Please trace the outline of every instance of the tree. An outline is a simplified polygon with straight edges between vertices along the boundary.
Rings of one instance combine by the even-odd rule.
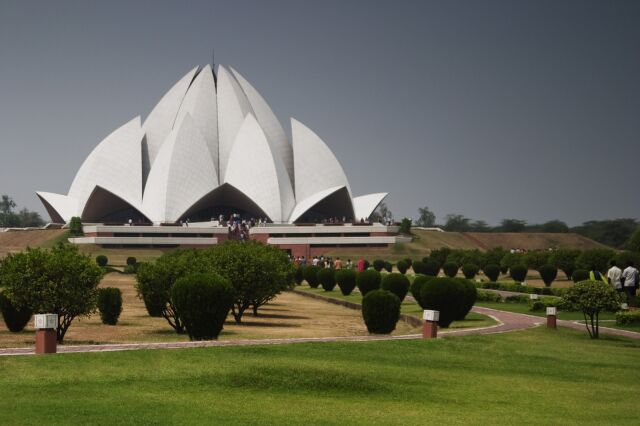
[[[565,222],[558,220],[551,220],[539,225],[539,232],[552,233],[565,233],[569,232],[569,228]]]
[[[0,202],[0,227],[39,227],[45,224],[39,214],[39,213],[31,211],[25,208],[21,209],[18,213],[13,212],[16,205],[12,198],[7,195],[2,195]]]
[[[553,252],[549,258],[549,263],[562,271],[566,275],[567,279],[571,279],[573,273],[576,268],[576,260],[580,254],[580,250],[574,249],[558,249]]]
[[[476,232],[487,232],[491,231],[491,229],[486,221],[482,220],[474,220],[470,225],[471,231]]]
[[[76,216],[72,217],[69,223],[69,229],[72,236],[82,236],[83,234],[83,229],[81,219],[80,217]]]
[[[423,227],[434,227],[436,218],[435,214],[426,206],[418,209],[419,214],[419,218],[416,222],[416,226]]]
[[[640,228],[638,228],[632,235],[629,239],[627,243],[627,247],[630,251],[639,252],[640,252]]]
[[[179,311],[188,333],[190,340],[209,340],[216,339],[223,328],[224,323],[234,301],[234,290],[229,280],[217,274],[211,273],[201,273],[184,276],[178,279],[172,289],[172,299]]]
[[[11,254],[0,263],[0,286],[13,305],[20,309],[26,307],[35,313],[52,313],[58,315],[57,339],[61,344],[68,329],[76,317],[95,313],[97,302],[97,287],[102,277],[102,270],[87,256],[80,253],[75,245],[61,244],[50,250],[30,249],[23,253]]]
[[[7,195],[2,195],[0,202],[0,227],[13,227],[18,226],[17,218],[13,212],[13,210],[16,206],[15,202]]]
[[[389,220],[393,221],[393,213],[389,209],[383,201],[378,207],[371,215],[369,218],[371,222],[384,222],[385,220]]]
[[[610,260],[614,258],[615,252],[609,249],[591,249],[582,251],[580,255],[577,258],[575,264],[576,268],[582,269],[590,271],[594,269],[604,274],[608,269]]]
[[[507,232],[516,233],[525,231],[527,225],[527,221],[516,219],[504,219],[501,221],[500,230],[503,232]]]
[[[640,224],[636,219],[628,218],[621,219],[597,221],[589,221],[585,222],[580,226],[572,228],[571,231],[579,234],[596,241],[609,246],[619,248],[627,242],[632,234],[637,230]]]
[[[530,269],[535,270],[539,270],[540,267],[548,263],[550,255],[550,252],[545,250],[534,250],[528,252],[524,254],[524,259],[526,266]]]
[[[459,214],[448,214],[445,218],[444,230],[451,232],[469,232],[471,228],[470,223],[471,219]]]
[[[258,315],[258,308],[273,299],[280,293],[293,285],[294,279],[294,269],[285,252],[276,247],[266,245],[256,241],[241,242],[235,241],[229,241],[217,246],[212,247],[205,252],[206,264],[210,271],[220,274],[231,282],[235,292],[235,299],[232,309],[232,313],[236,322],[240,323],[244,312],[252,306],[254,315]]]
[[[410,234],[411,232],[411,219],[407,218],[403,218],[400,224],[399,231],[402,234]]]
[[[563,297],[560,304],[561,309],[573,311],[582,311],[584,318],[586,327],[590,337],[596,340],[599,336],[599,316],[600,312],[615,312],[619,309],[621,301],[620,297],[613,287],[602,282],[598,281],[587,280],[580,282],[569,288]]]
[[[163,254],[154,262],[141,264],[136,275],[136,288],[138,295],[144,302],[151,316],[159,311],[162,316],[176,332],[180,334],[184,332],[184,325],[176,308],[171,298],[171,290],[176,280],[190,273],[205,272],[202,262],[196,261],[200,253],[193,250],[177,250]]]

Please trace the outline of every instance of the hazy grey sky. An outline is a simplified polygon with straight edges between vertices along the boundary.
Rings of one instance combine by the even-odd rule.
[[[164,93],[193,66],[208,63],[215,46],[216,62],[234,66],[263,94],[287,129],[292,115],[319,134],[338,156],[356,194],[390,191],[387,203],[397,217],[417,217],[417,207],[429,205],[441,219],[446,213],[458,213],[495,223],[507,216],[537,222],[558,218],[574,224],[590,219],[640,216],[640,1],[373,1],[48,1],[0,1],[0,192],[12,195],[18,204],[45,213],[33,192],[37,190],[65,193],[82,161],[103,137],[138,114],[144,118]]]

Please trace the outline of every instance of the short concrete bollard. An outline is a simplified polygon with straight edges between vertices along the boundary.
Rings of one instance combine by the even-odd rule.
[[[547,320],[547,328],[552,329],[556,329],[556,315],[557,311],[556,307],[548,307],[546,308]]]
[[[439,311],[431,310],[423,310],[423,318],[424,322],[423,329],[423,339],[432,339],[437,338],[437,332],[439,316]]]
[[[36,330],[36,339],[35,354],[49,354],[57,352],[57,335],[56,331],[58,323],[58,314],[36,314],[34,317],[34,327]]]

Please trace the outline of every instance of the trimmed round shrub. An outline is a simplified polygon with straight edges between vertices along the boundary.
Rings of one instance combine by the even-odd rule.
[[[572,276],[571,278],[574,283],[577,283],[583,281],[589,280],[589,271],[584,269],[577,269],[573,271]]]
[[[423,273],[426,275],[435,277],[439,275],[440,269],[440,263],[435,260],[428,259],[426,263],[424,264]]]
[[[547,264],[548,265],[542,265],[538,270],[539,273],[543,281],[547,287],[551,286],[551,285],[557,276],[558,270],[555,266]]]
[[[467,279],[455,279],[461,287],[463,299],[458,314],[455,319],[458,320],[463,320],[470,311],[476,301],[477,297],[477,290],[476,286],[472,282]]]
[[[385,261],[380,259],[377,259],[373,261],[373,267],[376,271],[381,272],[385,267]]]
[[[4,321],[10,332],[19,332],[23,330],[29,321],[32,315],[31,310],[27,308],[17,309],[6,296],[0,293],[0,310],[4,319]]]
[[[412,268],[415,274],[423,274],[425,273],[424,269],[425,267],[425,263],[421,261],[414,261],[412,265]]]
[[[382,279],[381,284],[381,288],[394,294],[402,301],[403,301],[409,290],[410,285],[410,281],[405,275],[398,273],[392,273],[385,275]]]
[[[108,260],[107,256],[103,255],[97,255],[95,261],[96,259],[96,263],[101,267],[103,267],[107,266],[108,262]]]
[[[393,264],[391,262],[385,261],[384,269],[388,272],[391,273],[393,270]]]
[[[401,260],[397,262],[396,267],[401,274],[406,274],[407,271],[409,267],[409,265],[406,261],[402,260]]]
[[[356,281],[357,286],[361,293],[363,297],[369,292],[380,288],[381,279],[381,275],[378,271],[369,269],[362,272],[358,273]]]
[[[461,284],[454,278],[435,278],[431,279],[422,285],[420,291],[421,306],[425,309],[435,310],[439,311],[439,319],[438,323],[441,327],[446,328],[458,317],[463,310],[464,302],[464,296]]]
[[[126,262],[127,265],[131,266],[136,264],[137,263],[137,259],[134,257],[127,257]]]
[[[296,284],[299,285],[304,281],[304,266],[300,266],[296,268],[294,272],[294,279]]]
[[[356,285],[356,280],[357,272],[352,269],[341,269],[336,271],[335,276],[336,281],[343,295],[347,295],[351,294]]]
[[[525,282],[528,270],[527,266],[521,265],[514,265],[509,269],[509,273],[512,279],[517,282]]]
[[[319,281],[318,274],[320,269],[318,266],[310,265],[309,265],[304,268],[304,277],[307,282],[311,288],[317,288],[319,285]]]
[[[457,264],[453,262],[446,262],[443,266],[443,270],[446,276],[452,278],[456,276],[458,272],[459,268],[458,264]]]
[[[498,280],[501,270],[500,271],[500,266],[496,264],[490,264],[485,266],[483,271],[485,275],[491,282],[495,282]]]
[[[371,265],[369,261],[368,260],[364,260],[364,267],[365,271],[367,268],[368,270]]]
[[[331,291],[335,288],[336,284],[335,273],[332,268],[322,268],[318,273],[318,279],[322,287],[326,292]]]
[[[474,264],[464,264],[462,267],[462,272],[466,279],[473,279],[478,273],[480,268],[476,265]]]
[[[435,277],[420,274],[416,275],[414,280],[410,287],[411,294],[418,304],[422,307],[422,302],[420,294],[422,286],[427,282]]]
[[[400,316],[400,312],[401,300],[394,294],[385,290],[374,290],[369,292],[363,299],[362,304],[362,314],[366,327],[370,333],[379,334],[390,334],[395,328]]]
[[[234,302],[234,288],[229,280],[215,273],[196,273],[177,279],[172,289],[172,301],[175,306],[191,340],[209,340],[216,339],[223,328],[224,322]]]
[[[103,288],[98,289],[98,307],[102,323],[109,325],[116,325],[122,310],[122,295],[120,289],[111,287]]]
[[[403,259],[405,263],[409,266],[407,267],[412,267],[413,261],[411,258],[407,258]]]

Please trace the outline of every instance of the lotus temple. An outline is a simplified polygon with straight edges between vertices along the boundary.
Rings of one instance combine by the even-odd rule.
[[[343,168],[333,153],[317,134],[300,122],[292,118],[290,140],[270,107],[256,89],[232,67],[195,67],[184,76],[161,98],[144,122],[138,116],[115,130],[96,146],[78,170],[67,194],[36,192],[54,223],[68,223],[72,217],[81,217],[85,236],[71,239],[73,243],[109,246],[152,246],[163,247],[211,245],[232,237],[227,219],[249,221],[254,224],[248,231],[248,238],[279,246],[295,255],[312,255],[329,247],[352,246],[384,246],[402,241],[402,237],[397,235],[398,227],[369,223],[367,219],[388,194],[382,193],[354,196]]]

